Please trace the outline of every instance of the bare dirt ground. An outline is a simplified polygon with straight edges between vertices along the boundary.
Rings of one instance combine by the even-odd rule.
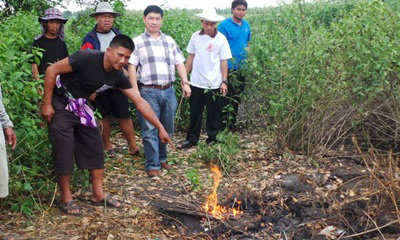
[[[77,217],[64,215],[56,207],[57,200],[47,199],[48,209],[31,217],[11,212],[0,212],[0,237],[12,236],[16,239],[152,239],[156,240],[167,239],[400,239],[400,226],[397,205],[397,195],[385,185],[385,172],[380,176],[364,161],[353,152],[344,152],[310,158],[287,151],[279,152],[273,150],[273,142],[268,136],[261,134],[242,133],[239,142],[240,154],[234,157],[241,159],[236,169],[228,176],[223,176],[218,190],[220,202],[228,205],[232,203],[234,196],[242,201],[244,213],[241,218],[221,221],[201,214],[201,207],[212,186],[212,181],[209,164],[195,159],[189,159],[196,148],[183,151],[171,150],[169,156],[174,168],[157,178],[148,178],[144,171],[144,159],[137,157],[133,158],[127,155],[126,144],[122,139],[121,135],[117,134],[114,140],[118,153],[116,158],[106,160],[105,191],[115,196],[124,203],[121,209],[97,207],[88,204],[89,192],[77,188],[75,194],[84,210],[83,216]],[[189,171],[198,173],[195,187],[193,177],[188,176]],[[176,143],[184,137],[178,135]]]

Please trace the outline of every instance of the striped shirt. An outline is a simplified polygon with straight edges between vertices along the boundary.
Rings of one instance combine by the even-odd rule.
[[[139,66],[138,71],[138,81],[145,85],[149,85],[153,84],[160,85],[165,85],[175,80],[175,66],[179,64],[184,63],[185,59],[179,47],[174,40],[174,39],[169,36],[162,33],[158,39],[154,39],[146,32],[135,38],[133,40],[135,44],[135,49],[130,58],[129,63],[135,66]]]

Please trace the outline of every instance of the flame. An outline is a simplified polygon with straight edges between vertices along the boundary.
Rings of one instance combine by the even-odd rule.
[[[227,219],[231,216],[238,217],[243,213],[240,209],[241,201],[236,201],[236,198],[233,205],[237,204],[236,208],[232,207],[232,208],[223,207],[218,204],[218,198],[217,191],[222,175],[217,165],[213,165],[215,166],[211,166],[211,171],[213,174],[213,180],[214,180],[212,192],[207,198],[205,203],[203,206],[205,212],[210,213],[214,218],[223,220]]]

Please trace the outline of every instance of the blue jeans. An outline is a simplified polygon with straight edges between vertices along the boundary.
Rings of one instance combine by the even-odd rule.
[[[148,102],[169,135],[171,138],[174,131],[174,119],[177,106],[177,102],[173,86],[165,90],[141,87],[140,92],[141,96]],[[139,122],[140,122],[143,144],[146,157],[146,170],[157,170],[161,169],[160,163],[163,163],[167,161],[167,157],[166,144],[164,144],[159,140],[158,133],[158,129],[156,128],[150,123],[138,112]]]

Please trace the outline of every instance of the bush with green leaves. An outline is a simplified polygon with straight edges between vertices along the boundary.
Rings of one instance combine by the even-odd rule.
[[[200,177],[200,175],[197,169],[195,168],[189,168],[189,169],[185,171],[185,176],[186,178],[189,182],[191,186],[192,190],[197,191],[202,189],[203,187]]]
[[[239,162],[238,154],[239,152],[239,148],[238,143],[239,137],[237,134],[227,131],[222,131],[217,136],[217,142],[213,144],[209,145],[201,140],[198,144],[196,151],[190,155],[188,161],[192,161],[201,160],[207,163],[220,166],[225,175],[229,175],[229,173],[236,169]]]
[[[13,151],[9,149],[10,185],[10,190],[13,202],[12,205],[12,210],[21,211],[27,214],[31,213],[33,209],[41,208],[39,195],[48,194],[53,190],[53,184],[51,175],[52,171],[52,166],[50,148],[47,135],[47,130],[43,125],[43,121],[39,115],[39,103],[41,98],[38,93],[37,89],[44,81],[33,81],[31,75],[31,67],[29,62],[38,52],[31,53],[30,49],[34,36],[40,33],[38,18],[34,12],[30,13],[19,12],[16,16],[5,18],[0,25],[0,30],[3,34],[0,35],[0,76],[3,94],[4,95],[3,102],[14,124],[18,142],[16,149]],[[26,23],[32,24],[28,28]]]
[[[253,16],[248,19],[252,22],[260,21],[259,24],[253,24],[253,38],[247,73],[251,81],[248,96],[253,108],[261,111],[253,112],[257,116],[261,116],[262,122],[269,122],[281,146],[310,153],[323,147],[340,147],[357,128],[346,127],[356,124],[372,104],[365,104],[379,100],[383,97],[398,93],[398,74],[400,58],[400,42],[398,37],[400,32],[399,14],[394,9],[395,2],[388,3],[377,0],[362,0],[360,1],[330,1],[304,4],[299,1],[294,4],[282,6],[265,13],[263,17]],[[254,108],[254,104],[259,104],[259,108]]]

